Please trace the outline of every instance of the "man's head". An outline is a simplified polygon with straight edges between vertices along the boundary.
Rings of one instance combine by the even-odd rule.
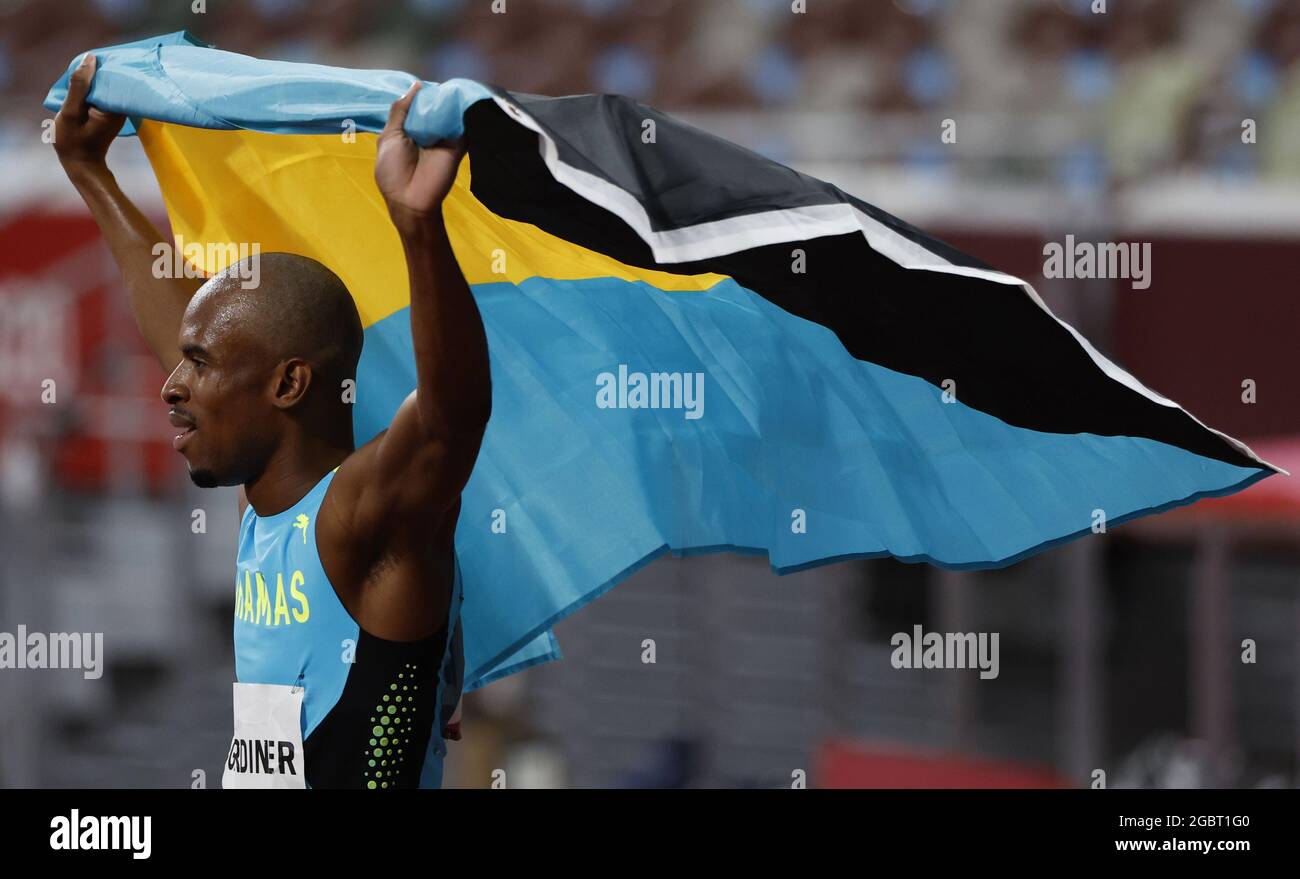
[[[192,480],[201,487],[240,485],[256,480],[288,438],[296,434],[352,448],[351,406],[344,400],[344,381],[355,378],[364,335],[355,305],[344,283],[324,265],[305,257],[282,252],[250,256],[260,260],[260,283],[253,289],[243,289],[238,264],[211,278],[195,293],[184,314],[178,342],[183,358],[162,387],[162,397],[172,408],[172,424],[187,429],[174,443],[187,460]]]

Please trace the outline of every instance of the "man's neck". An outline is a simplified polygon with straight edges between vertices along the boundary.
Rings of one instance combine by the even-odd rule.
[[[288,509],[302,499],[325,475],[343,462],[354,450],[322,442],[291,443],[284,445],[274,454],[262,474],[254,481],[245,484],[245,493],[250,505],[258,516],[271,516]]]

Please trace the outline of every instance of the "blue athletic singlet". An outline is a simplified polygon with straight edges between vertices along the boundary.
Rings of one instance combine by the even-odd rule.
[[[413,642],[387,641],[361,630],[335,592],[322,567],[316,545],[316,516],[336,471],[329,472],[295,505],[273,516],[258,516],[249,505],[241,522],[237,565],[234,628],[236,675],[238,682],[303,686],[302,731],[306,784],[313,788],[389,788],[440,787],[446,747],[442,731],[460,696],[459,622],[463,588],[458,560],[454,561],[454,582],[447,624],[432,636]]]

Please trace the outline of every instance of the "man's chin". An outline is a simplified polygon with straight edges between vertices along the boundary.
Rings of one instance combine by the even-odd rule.
[[[219,483],[218,479],[212,471],[203,469],[190,469],[189,474],[191,480],[197,487],[204,488],[213,488],[218,487]]]

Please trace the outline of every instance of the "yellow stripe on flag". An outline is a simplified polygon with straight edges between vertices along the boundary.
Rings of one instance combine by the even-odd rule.
[[[350,144],[340,135],[284,135],[241,130],[219,131],[145,120],[138,133],[155,172],[175,235],[187,243],[204,244],[203,271],[209,275],[226,268],[227,248],[207,248],[207,244],[257,244],[263,252],[290,252],[314,258],[338,273],[356,299],[363,325],[367,327],[410,304],[403,250],[373,179],[377,135],[359,132]],[[725,278],[718,274],[680,275],[638,268],[555,237],[531,224],[499,218],[480,203],[470,191],[470,163],[466,157],[443,212],[460,268],[470,284],[522,281],[534,277],[576,280],[603,276],[645,282],[665,291],[704,291]]]

